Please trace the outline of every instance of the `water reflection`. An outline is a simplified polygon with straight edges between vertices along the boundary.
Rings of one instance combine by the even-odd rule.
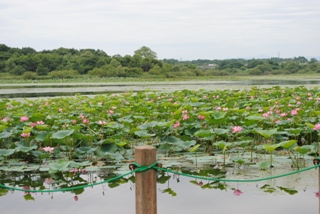
[[[289,213],[293,214],[310,213],[318,213],[317,170],[311,170],[288,179],[288,177],[256,183],[224,183],[191,178],[170,173],[159,173],[157,178],[158,200],[158,213],[174,214],[181,213],[235,213],[257,213],[261,214],[268,213]],[[135,213],[135,175],[130,175],[116,181],[86,188],[82,188],[66,192],[33,193],[0,189],[0,199],[3,213],[16,213],[23,212],[24,214],[33,213],[71,213],[76,212],[80,214],[89,212],[102,213]],[[109,171],[105,173],[66,173],[53,176],[47,173],[20,173],[0,172],[0,183],[10,186],[19,187],[24,189],[51,190],[97,183],[116,175]],[[228,176],[228,172],[216,169],[181,169],[183,172],[196,175],[219,176],[223,177]]]

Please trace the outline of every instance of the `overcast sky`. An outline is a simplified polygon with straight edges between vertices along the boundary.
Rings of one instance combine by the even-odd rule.
[[[170,58],[186,60],[199,59],[256,58],[262,56],[277,57],[279,53],[282,58],[301,56],[320,57],[320,0],[89,0],[0,0],[0,42],[10,47],[32,47],[38,51],[55,49],[60,47],[80,49],[88,48],[104,50],[108,55],[133,55],[134,51],[143,46],[147,46],[157,53],[159,59]]]

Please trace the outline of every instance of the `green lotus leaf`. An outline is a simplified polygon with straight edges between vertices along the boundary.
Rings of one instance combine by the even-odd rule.
[[[138,128],[143,129],[151,128],[156,126],[158,123],[159,122],[154,121],[152,122],[143,124],[143,125],[138,126]]]
[[[272,152],[279,147],[279,144],[266,144],[262,146],[264,147],[263,148],[268,151],[271,152]]]
[[[305,154],[311,151],[313,147],[312,145],[306,145],[302,146],[298,146],[293,149],[301,154]]]
[[[60,160],[57,162],[55,162],[49,163],[49,173],[53,173],[53,174],[57,172],[68,171],[70,163],[71,163],[70,161]]]
[[[13,154],[14,154],[15,150],[16,149],[0,149],[0,156],[7,157],[5,156],[9,156]]]
[[[277,129],[264,130],[256,129],[254,130],[261,135],[266,138],[269,138],[277,132]]]
[[[279,143],[278,145],[283,148],[287,149],[291,147],[296,143],[297,143],[297,140],[287,140],[289,141],[284,141]]]
[[[155,134],[149,134],[148,132],[144,131],[135,131],[134,134],[142,138],[148,138],[152,136],[155,136]]]
[[[200,146],[200,144],[198,144],[189,149],[189,152],[196,152]]]
[[[38,125],[35,127],[36,129],[41,131],[45,130],[49,130],[51,128],[47,125],[45,124],[43,125]]]
[[[36,143],[37,142],[41,142],[45,141],[45,139],[49,137],[49,133],[47,132],[41,132],[37,134],[35,138]]]
[[[226,112],[216,111],[211,114],[214,118],[215,119],[217,120],[225,118],[226,114]]]
[[[39,147],[35,144],[31,143],[31,144],[27,142],[23,141],[24,142],[17,142],[16,145],[16,150],[22,152],[27,153],[38,148]]]
[[[196,136],[202,138],[207,137],[211,137],[209,136],[213,135],[213,131],[211,130],[200,130],[196,132],[195,131],[194,136]]]
[[[1,132],[7,128],[9,128],[5,125],[0,125],[0,132]]]
[[[1,132],[0,135],[0,139],[3,139],[8,138],[13,134],[10,132]]]
[[[228,133],[230,131],[227,129],[216,128],[216,130],[215,128],[213,132],[218,135],[223,135]]]
[[[71,130],[62,130],[55,133],[53,133],[52,138],[55,139],[63,139],[68,136],[72,135],[74,133],[74,129],[69,129]]]
[[[265,118],[259,115],[252,115],[245,118],[247,120],[257,121],[261,121],[265,120]]]

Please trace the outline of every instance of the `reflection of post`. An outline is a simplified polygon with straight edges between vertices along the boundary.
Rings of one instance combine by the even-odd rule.
[[[135,185],[136,191],[136,214],[157,214],[157,208],[156,185],[156,171],[152,169],[142,172],[137,172],[135,177],[136,187]],[[147,166],[151,165],[156,162],[156,147],[146,145],[135,148],[135,159],[136,163],[142,166]]]

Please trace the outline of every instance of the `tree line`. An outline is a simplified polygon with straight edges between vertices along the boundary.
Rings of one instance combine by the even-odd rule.
[[[31,47],[19,48],[12,48],[4,44],[0,44],[0,73],[15,76],[22,76],[27,79],[45,76],[53,78],[70,78],[82,75],[86,75],[102,77],[132,77],[155,76],[161,76],[169,78],[184,76],[207,76],[238,75],[254,75],[306,73],[320,73],[320,64],[317,59],[313,58],[309,60],[302,56],[285,59],[280,58],[260,59],[233,59],[217,60],[201,59],[189,61],[181,61],[174,59],[165,59],[161,60],[157,59],[157,54],[149,48],[144,46],[136,50],[133,55],[116,55],[110,56],[102,50],[86,49],[61,48],[50,50],[37,51]]]

